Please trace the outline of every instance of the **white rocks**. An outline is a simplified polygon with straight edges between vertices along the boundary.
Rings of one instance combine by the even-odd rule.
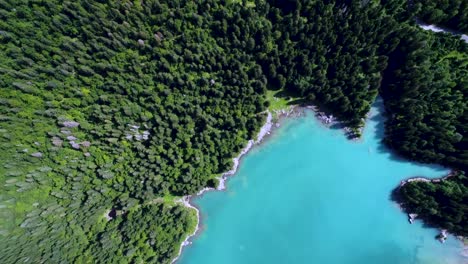
[[[139,130],[140,126],[134,125],[129,125],[130,127],[130,131],[126,133],[125,139],[132,140],[134,137],[134,139],[139,141],[144,140],[148,140],[149,138],[150,132],[147,130],[145,130],[141,132]],[[145,127],[146,128],[147,128],[146,124]]]
[[[199,229],[200,219],[200,214],[199,209],[190,204],[190,196],[184,196],[183,198],[176,200],[176,202],[181,203],[186,207],[189,208],[193,209],[196,211],[197,219],[197,224],[195,229],[193,233],[189,234],[182,243],[180,249],[179,247],[179,252],[177,256],[173,259],[171,263],[175,263],[180,256],[180,255],[182,252],[183,247],[184,247],[191,244],[190,239],[192,237],[197,233]]]
[[[413,224],[415,220],[418,216],[418,214],[414,214],[410,213],[409,215],[408,213],[408,220],[410,224]]]
[[[225,181],[228,177],[236,172],[239,164],[240,158],[245,154],[256,144],[260,143],[264,137],[264,136],[269,134],[273,124],[272,121],[272,115],[268,110],[268,114],[266,122],[261,128],[256,140],[249,140],[245,148],[241,151],[237,157],[233,158],[233,165],[232,169],[228,171],[218,178],[219,182],[217,190],[225,190]],[[200,214],[197,208],[190,204],[190,196],[185,196],[181,199],[177,200],[177,202],[182,203],[186,207],[196,210],[197,218],[197,224],[196,228],[193,233],[188,235],[182,243],[182,245],[179,250],[179,253],[176,258],[172,260],[172,263],[176,262],[179,257],[181,253],[183,248],[191,243],[190,238],[196,234],[199,229],[200,218]],[[203,188],[196,196],[202,195],[205,191],[212,190],[212,188]]]
[[[159,42],[163,39],[157,34],[154,34],[154,38]]]
[[[265,124],[261,128],[256,140],[249,140],[246,146],[242,150],[237,157],[233,158],[233,165],[232,169],[226,172],[221,176],[218,178],[219,182],[217,190],[224,190],[225,188],[225,181],[227,178],[227,176],[233,175],[237,171],[241,157],[247,153],[254,145],[260,143],[266,135],[269,135],[272,127],[273,126],[272,119],[272,115],[268,110],[267,115],[267,119]]]
[[[245,148],[243,149],[242,150],[237,157],[233,158],[233,165],[232,169],[223,174],[222,179],[225,180],[225,176],[229,176],[235,174],[239,165],[240,158],[248,152],[253,146],[255,142],[254,140],[249,140]],[[218,190],[223,190],[219,188],[218,186]],[[224,182],[222,185],[224,186]],[[221,183],[221,180],[220,181]]]
[[[113,219],[110,214],[111,214],[111,211],[113,210],[108,210],[104,213],[104,217],[105,217],[107,221],[109,221]]]
[[[71,144],[72,148],[77,149],[78,149],[80,148],[80,144],[73,141],[68,142]]]
[[[206,187],[204,188],[197,193],[197,196],[199,196],[203,194],[203,193],[207,191],[214,190],[214,188]]]
[[[429,179],[422,177],[416,177],[408,179],[407,178],[406,182],[415,182],[419,181],[424,182],[431,182],[431,179]]]
[[[143,136],[142,134],[143,140],[148,140],[149,139],[149,135],[150,135],[149,131],[143,131]]]
[[[34,157],[40,158],[44,156],[43,155],[41,152],[34,152],[36,153],[32,153],[31,156]]]
[[[80,124],[78,122],[72,121],[65,121],[62,123],[64,127],[74,128],[79,126]]]
[[[67,140],[72,141],[76,140],[77,138],[73,136],[69,135],[71,136],[67,136]]]
[[[440,32],[449,33],[453,35],[458,36],[463,40],[468,43],[468,35],[448,29],[437,26],[424,23],[422,21],[416,20],[417,24],[423,29],[425,30],[429,30],[435,32]]]
[[[324,113],[322,112],[318,112],[317,114],[317,118],[322,122],[325,124],[332,124],[335,120],[334,116],[332,115],[328,116]]]
[[[440,234],[437,235],[436,238],[437,239],[442,243],[446,243],[445,242],[448,237],[448,235],[447,230],[443,230],[445,229],[441,230]]]
[[[155,39],[159,42],[163,40],[164,39],[164,35],[160,32],[156,32],[158,33],[154,34]]]
[[[53,137],[52,139],[52,143],[54,146],[61,147],[63,143],[63,142],[60,138],[56,137]]]
[[[267,114],[267,118],[266,123],[262,126],[255,142],[255,143],[259,143],[266,135],[268,135],[271,129],[273,124],[272,121],[272,115],[269,111]]]
[[[71,133],[71,131],[64,129],[63,128],[60,132],[65,135],[70,135]]]

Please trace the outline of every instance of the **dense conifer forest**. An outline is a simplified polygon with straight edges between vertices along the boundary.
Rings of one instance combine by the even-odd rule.
[[[266,89],[281,90],[305,104],[314,103],[332,113],[357,131],[364,124],[366,115],[378,93],[382,95],[387,113],[385,143],[402,156],[417,161],[442,164],[466,172],[468,162],[467,139],[468,46],[456,37],[424,31],[415,25],[415,14],[422,14],[420,9],[408,8],[407,0],[228,1],[213,0],[201,1],[176,0],[118,1],[0,0],[0,155],[2,162],[0,169],[0,259],[2,263],[28,262],[33,263],[170,263],[177,254],[182,240],[195,228],[196,216],[194,211],[176,202],[178,197],[196,193],[203,188],[216,186],[218,176],[232,166],[232,159],[259,130],[270,102],[266,100]],[[446,228],[457,234],[466,235],[467,221],[458,215],[468,215],[466,192],[466,176],[462,173],[439,184],[421,183],[408,184],[403,191],[410,210],[416,210],[432,224]],[[433,198],[431,203],[417,202]]]
[[[418,214],[418,217],[423,218],[426,222],[432,226],[436,226],[450,231],[456,234],[466,237],[468,236],[468,213],[468,179],[463,172],[458,172],[448,179],[436,183],[418,181],[408,182],[398,190],[397,195],[403,206],[412,213]]]
[[[464,0],[415,0],[412,1],[417,12],[418,17],[424,21],[431,24],[435,24],[447,27],[453,30],[462,31],[460,32],[468,33],[468,1]]]

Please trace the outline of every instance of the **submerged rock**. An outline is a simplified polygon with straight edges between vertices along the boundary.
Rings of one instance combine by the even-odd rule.
[[[413,224],[415,220],[418,216],[418,214],[414,214],[410,213],[409,215],[408,213],[408,220],[410,224]]]
[[[436,237],[436,239],[440,241],[441,243],[445,243],[446,239],[447,239],[448,235],[446,230],[441,230],[441,231]]]

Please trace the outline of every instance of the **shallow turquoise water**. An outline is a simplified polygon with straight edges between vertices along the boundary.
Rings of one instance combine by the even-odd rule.
[[[322,127],[314,118],[311,112],[305,117],[287,121],[262,145],[255,148],[244,158],[236,175],[229,179],[226,192],[208,192],[193,202],[201,209],[202,231],[192,240],[193,244],[185,248],[178,263],[187,264],[313,263],[324,264],[443,264],[468,264],[468,259],[461,257],[462,244],[452,237],[443,245],[434,239],[437,230],[423,227],[420,222],[410,225],[407,218],[389,198],[391,190],[403,179],[415,176],[440,177],[448,172],[443,168],[424,166],[402,161],[389,154],[380,143],[383,125],[381,116],[376,113],[366,126],[364,138],[360,143],[346,140],[341,131]]]

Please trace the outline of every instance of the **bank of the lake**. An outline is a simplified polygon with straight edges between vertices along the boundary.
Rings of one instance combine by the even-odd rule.
[[[390,198],[391,191],[404,179],[416,176],[432,178],[444,176],[449,171],[436,166],[424,166],[403,161],[389,153],[380,142],[383,132],[383,123],[380,115],[371,116],[364,130],[363,139],[358,142],[347,140],[342,131],[326,128],[315,119],[311,111],[303,118],[286,120],[265,145],[252,149],[244,158],[236,175],[228,180],[228,188],[223,192],[208,192],[193,201],[200,209],[202,229],[193,240],[193,244],[185,248],[180,259],[180,263],[320,263],[409,263],[432,264],[439,263],[460,264],[467,260],[461,256],[462,244],[451,236],[444,245],[433,239],[439,232],[435,229],[424,228],[419,220],[411,226],[407,221],[406,216]]]
[[[233,165],[231,169],[218,177],[218,186],[215,188],[207,187],[201,190],[194,196],[191,195],[182,197],[175,201],[190,209],[195,210],[197,219],[197,224],[194,230],[190,233],[189,233],[181,244],[178,255],[173,259],[172,263],[177,262],[184,248],[185,247],[191,244],[192,238],[200,232],[200,210],[195,206],[191,204],[191,201],[199,196],[202,196],[205,192],[212,191],[222,191],[226,189],[225,183],[229,177],[234,175],[237,171],[242,157],[248,153],[255,145],[258,145],[263,142],[266,138],[272,134],[272,132],[280,127],[282,122],[286,118],[295,118],[300,117],[304,114],[306,109],[317,109],[313,106],[303,107],[296,105],[292,105],[281,109],[272,110],[272,109],[266,111],[266,120],[264,125],[260,129],[256,138],[248,141],[246,145],[237,156],[233,158]]]
[[[417,20],[417,24],[423,29],[425,30],[429,30],[435,32],[440,32],[449,33],[458,36],[464,41],[468,43],[468,35],[455,31],[450,29],[435,25],[428,24],[423,22],[424,21]]]

